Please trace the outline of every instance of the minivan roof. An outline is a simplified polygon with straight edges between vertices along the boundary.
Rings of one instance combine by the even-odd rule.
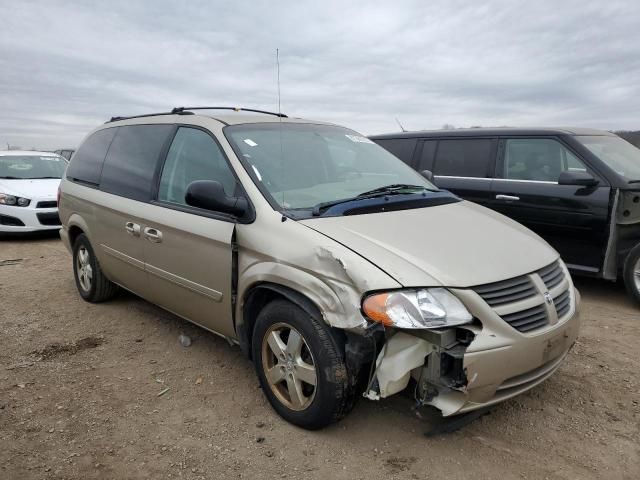
[[[368,138],[375,139],[384,139],[424,137],[466,137],[489,136],[514,135],[524,135],[528,136],[543,135],[582,135],[589,136],[593,135],[604,136],[615,136],[612,132],[601,130],[584,128],[562,127],[550,128],[552,127],[492,127],[490,128],[472,128],[429,130],[392,133],[388,134],[372,135]]]

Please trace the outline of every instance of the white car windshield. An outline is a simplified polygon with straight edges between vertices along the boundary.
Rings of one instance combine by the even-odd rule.
[[[370,194],[375,191],[389,187],[395,191],[438,191],[436,187],[418,173],[381,147],[354,131],[341,127],[307,124],[281,123],[263,123],[225,127],[225,133],[234,149],[256,181],[281,208],[295,210],[316,208],[320,205]]]
[[[578,136],[575,138],[606,164],[629,181],[640,180],[640,149],[619,137],[615,136]]]
[[[66,169],[67,163],[62,157],[55,155],[40,156],[36,155],[2,155],[0,158],[0,179],[44,179],[48,178],[61,179]]]

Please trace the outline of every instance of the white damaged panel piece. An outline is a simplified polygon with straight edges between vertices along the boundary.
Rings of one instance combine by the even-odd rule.
[[[398,332],[386,342],[379,355],[376,361],[376,374],[379,385],[380,393],[380,397],[384,398],[399,392],[406,388],[410,379],[411,371],[416,368],[424,366],[425,358],[430,351],[430,344],[425,340],[402,332]]]

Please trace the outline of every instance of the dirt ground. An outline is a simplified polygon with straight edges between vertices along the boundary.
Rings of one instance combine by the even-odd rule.
[[[591,280],[576,281],[583,295],[581,337],[565,363],[552,378],[529,393],[496,407],[492,412],[456,433],[427,438],[423,434],[427,427],[406,409],[406,399],[396,398],[375,403],[363,399],[344,421],[318,432],[307,432],[284,422],[271,409],[261,391],[251,364],[236,347],[128,293],[98,306],[83,302],[75,290],[69,254],[56,236],[0,239],[0,479],[183,478],[191,479],[234,478],[441,479],[483,478],[518,479],[640,479],[640,308],[633,306],[619,285]],[[194,339],[187,349],[177,341],[181,332]]]

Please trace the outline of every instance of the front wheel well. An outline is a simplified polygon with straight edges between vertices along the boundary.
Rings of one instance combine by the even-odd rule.
[[[303,294],[293,289],[278,284],[270,283],[262,283],[251,288],[249,292],[245,295],[245,299],[242,309],[242,321],[237,326],[237,333],[241,348],[246,355],[251,359],[253,329],[258,315],[263,308],[269,303],[277,299],[282,299],[290,301],[299,307],[312,317],[320,321],[324,321],[323,317],[320,310],[315,303]]]

